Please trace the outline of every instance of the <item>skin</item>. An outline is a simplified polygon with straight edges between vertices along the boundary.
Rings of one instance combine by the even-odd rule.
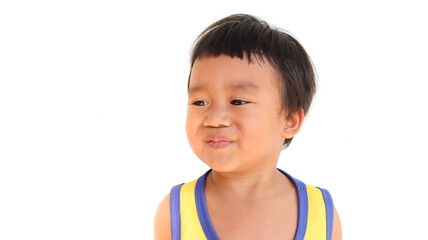
[[[299,131],[303,122],[304,115],[303,111],[299,111],[288,117],[281,114],[281,105],[278,87],[278,76],[274,69],[265,61],[255,57],[250,64],[247,60],[221,55],[217,57],[203,57],[194,63],[190,79],[186,128],[187,135],[191,148],[200,159],[214,170],[207,177],[205,191],[208,212],[219,239],[293,239],[297,228],[298,212],[298,202],[294,184],[275,168],[277,163],[284,139],[294,137]],[[155,239],[170,239],[169,194],[160,203],[155,218]],[[335,209],[333,232],[333,239],[342,239],[340,221]]]

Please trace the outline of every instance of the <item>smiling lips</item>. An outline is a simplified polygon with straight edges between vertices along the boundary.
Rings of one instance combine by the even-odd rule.
[[[211,136],[206,139],[206,143],[211,147],[215,149],[221,149],[226,147],[232,143],[233,143],[233,141],[227,138],[222,136],[217,136]]]

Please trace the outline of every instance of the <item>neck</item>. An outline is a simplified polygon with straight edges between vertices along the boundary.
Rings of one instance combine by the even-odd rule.
[[[265,170],[247,173],[224,173],[213,171],[207,176],[206,184],[219,194],[240,199],[248,199],[263,198],[277,193],[284,190],[284,184],[290,181],[281,173],[275,168]]]

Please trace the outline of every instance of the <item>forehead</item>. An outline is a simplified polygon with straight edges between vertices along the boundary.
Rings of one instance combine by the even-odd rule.
[[[251,62],[248,61],[248,57],[244,56],[243,60],[237,57],[233,58],[225,55],[221,55],[217,57],[211,56],[206,56],[196,60],[192,68],[189,80],[189,93],[217,86],[221,86],[226,89],[230,89],[250,91],[255,91],[266,88],[278,89],[277,86],[278,80],[277,73],[267,61],[266,59],[261,59],[258,57],[253,57]]]

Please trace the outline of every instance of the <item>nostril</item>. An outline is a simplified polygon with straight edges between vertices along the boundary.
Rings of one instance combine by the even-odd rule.
[[[207,127],[225,127],[230,126],[231,122],[230,118],[229,118],[225,116],[222,117],[219,116],[215,117],[209,117],[205,118],[204,122],[204,126]]]
[[[227,111],[228,103],[223,103],[225,104],[219,103],[215,103],[213,102],[210,107],[209,107],[205,113],[204,123],[204,126],[209,127],[226,127],[230,125],[231,121],[228,110]]]

